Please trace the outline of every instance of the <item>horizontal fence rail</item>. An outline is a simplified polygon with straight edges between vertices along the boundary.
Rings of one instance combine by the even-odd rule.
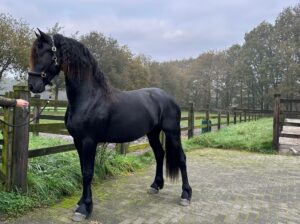
[[[75,149],[75,145],[73,144],[65,144],[67,145],[63,145],[57,146],[44,148],[29,150],[28,153],[28,157],[30,158],[42,156],[53,154],[64,152],[71,151]]]

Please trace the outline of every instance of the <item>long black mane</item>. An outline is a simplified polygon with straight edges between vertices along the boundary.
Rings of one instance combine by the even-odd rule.
[[[97,82],[102,89],[104,94],[109,97],[112,92],[112,88],[109,83],[106,77],[100,68],[95,58],[89,50],[88,48],[78,41],[74,39],[66,37],[56,33],[53,37],[54,44],[58,50],[58,58],[61,69],[69,80],[80,81],[92,78]],[[31,50],[30,63],[31,68],[36,63],[38,56],[37,51],[38,53],[39,43],[37,39],[33,45]],[[51,39],[47,40],[51,43],[52,41]]]
[[[66,76],[70,79],[75,79],[79,80],[88,79],[92,75],[97,83],[102,87],[106,94],[110,94],[111,88],[108,82],[106,77],[103,73],[99,67],[97,62],[95,58],[91,53],[88,48],[78,41],[71,38],[65,37],[59,34],[53,35],[54,42],[61,51],[61,60],[64,72]]]

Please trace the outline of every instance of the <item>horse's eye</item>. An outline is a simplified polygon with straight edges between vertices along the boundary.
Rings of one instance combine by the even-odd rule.
[[[39,41],[37,46],[38,46],[39,49],[43,48],[43,43],[40,41]]]

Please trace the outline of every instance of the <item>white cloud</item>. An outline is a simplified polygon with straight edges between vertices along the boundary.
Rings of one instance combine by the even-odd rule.
[[[9,13],[16,18],[22,18],[29,23],[32,28],[38,27],[45,30],[58,22],[64,27],[65,34],[69,35],[77,31],[81,34],[94,30],[116,39],[123,45],[127,44],[134,53],[144,53],[158,60],[164,60],[196,57],[202,52],[209,50],[223,49],[233,44],[242,42],[245,32],[248,32],[264,20],[272,23],[285,6],[293,6],[300,2],[296,0],[228,0],[224,1],[212,0],[167,0],[163,1],[153,0],[64,0],[29,0],[21,4],[16,0],[1,0],[0,7],[2,12]]]
[[[181,30],[174,30],[170,31],[167,31],[163,33],[163,38],[167,41],[171,40],[172,41],[179,39],[183,37],[184,37],[184,32]]]

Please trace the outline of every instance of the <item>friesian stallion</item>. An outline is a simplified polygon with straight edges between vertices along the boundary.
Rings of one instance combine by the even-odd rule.
[[[157,193],[164,187],[163,168],[164,159],[166,155],[166,166],[167,176],[172,180],[176,180],[180,169],[182,178],[182,191],[180,204],[185,205],[190,204],[192,193],[188,180],[186,164],[186,157],[182,148],[180,126],[181,111],[178,105],[172,97],[159,88],[147,88],[130,91],[121,91],[110,86],[92,54],[83,44],[73,39],[57,34],[50,36],[39,30],[36,34],[37,38],[33,44],[30,57],[30,68],[28,80],[28,86],[31,92],[38,93],[45,91],[45,86],[51,84],[51,80],[62,71],[65,77],[68,105],[65,116],[65,126],[73,138],[80,160],[81,170],[83,178],[83,188],[82,195],[77,204],[73,218],[74,221],[80,221],[89,216],[93,209],[91,182],[93,177],[96,148],[99,142],[123,143],[132,141],[146,135],[154,152],[156,163],[156,174],[148,193]],[[164,150],[158,136],[162,130],[166,137],[166,146]]]

